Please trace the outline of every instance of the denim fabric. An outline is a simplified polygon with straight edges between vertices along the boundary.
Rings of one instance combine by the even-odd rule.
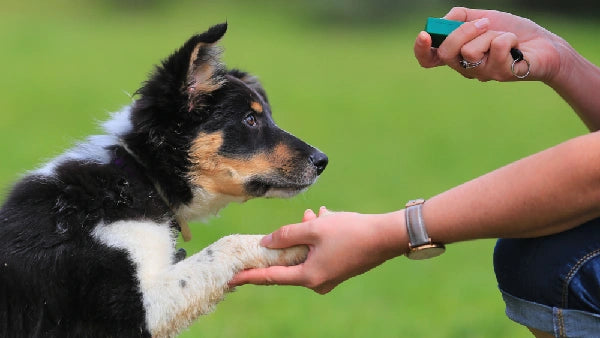
[[[555,337],[578,337],[587,338],[600,336],[600,315],[588,312],[561,308],[544,305],[514,297],[509,294],[503,292],[502,295],[506,305],[506,313],[509,318],[523,325],[547,332],[553,333]]]
[[[494,268],[499,286],[507,305],[507,315],[513,320],[527,326],[554,333],[557,337],[573,337],[577,336],[594,337],[600,336],[600,219],[597,219],[565,232],[549,236],[529,239],[501,239],[497,242],[494,254]]]

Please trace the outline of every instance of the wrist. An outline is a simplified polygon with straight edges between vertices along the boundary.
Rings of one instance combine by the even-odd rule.
[[[405,255],[409,249],[409,239],[405,221],[405,209],[378,215],[378,237],[379,235],[378,243],[380,244],[386,259],[390,259],[399,256]]]
[[[593,65],[565,40],[557,35],[553,35],[552,44],[558,56],[555,63],[548,66],[547,75],[541,80],[561,95],[567,91],[572,90],[571,85],[577,87],[580,91],[581,79],[589,75],[590,69],[594,68]]]
[[[558,55],[556,59],[556,64],[548,66],[550,69],[546,75],[542,80],[544,83],[560,93],[566,85],[570,84],[570,79],[573,74],[573,72],[577,70],[577,65],[581,64],[582,56],[565,40],[555,35],[553,36],[552,43]]]
[[[600,68],[592,63],[571,47],[568,43],[565,42],[556,46],[559,51],[559,64],[554,75],[544,82],[548,85],[568,103],[591,131],[596,131],[600,129],[600,118],[597,113],[600,105],[595,98],[595,90],[600,84]]]

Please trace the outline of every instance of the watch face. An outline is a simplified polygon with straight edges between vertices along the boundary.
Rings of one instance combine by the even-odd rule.
[[[431,258],[438,256],[445,252],[445,248],[443,245],[435,244],[427,244],[413,248],[406,254],[407,258],[415,260],[419,260]]]

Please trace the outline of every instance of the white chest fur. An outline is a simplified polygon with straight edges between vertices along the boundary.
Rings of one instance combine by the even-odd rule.
[[[234,235],[225,237],[214,243],[200,252],[177,263],[173,263],[176,239],[168,225],[151,222],[133,221],[121,221],[110,224],[99,224],[91,234],[101,243],[108,246],[125,250],[136,268],[136,275],[143,298],[143,302],[146,313],[146,323],[153,336],[172,336],[191,324],[194,319],[213,310],[215,306],[229,289],[227,284],[236,273],[244,269],[274,265],[293,265],[305,260],[308,249],[303,246],[282,250],[273,250],[264,248],[259,245],[262,235]]]

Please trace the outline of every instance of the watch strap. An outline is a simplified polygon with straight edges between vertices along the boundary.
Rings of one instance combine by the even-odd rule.
[[[431,240],[427,232],[423,221],[422,212],[422,207],[425,200],[423,199],[410,200],[406,205],[405,214],[407,231],[408,231],[410,247],[414,248],[426,244],[430,244]]]

